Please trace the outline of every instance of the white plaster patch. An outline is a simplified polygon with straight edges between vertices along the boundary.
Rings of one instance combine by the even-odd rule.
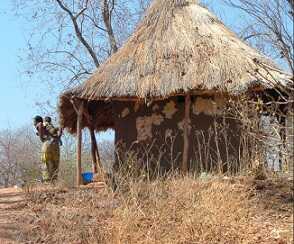
[[[126,108],[122,111],[121,116],[123,118],[124,118],[130,114],[130,112],[129,108]]]
[[[219,96],[214,99],[207,99],[199,97],[196,100],[193,104],[193,114],[198,115],[202,113],[206,114],[207,115],[218,115],[222,113],[223,108],[225,104],[225,102],[224,98]]]
[[[152,138],[152,126],[155,125],[160,125],[163,121],[164,120],[162,115],[154,114],[150,116],[138,117],[136,120],[137,138],[138,141],[142,141]]]
[[[172,130],[171,129],[167,129],[165,132],[165,140],[172,137]]]
[[[177,124],[179,129],[180,130],[184,131],[185,121],[186,120],[183,120],[181,121]],[[189,129],[191,129],[192,128],[191,123],[191,119],[189,122]]]
[[[158,104],[156,104],[152,107],[152,111],[156,111],[160,108]]]
[[[162,115],[153,114],[151,117],[151,119],[152,123],[158,126],[164,121],[162,120],[164,120]]]
[[[216,96],[214,100],[216,104],[217,108],[217,113],[221,114],[223,111],[226,105],[226,99],[222,96]]]
[[[134,111],[137,112],[139,110],[140,106],[141,105],[137,102],[136,102],[134,107]]]
[[[184,121],[185,120],[181,121],[177,124],[179,129],[182,130],[184,130]]]
[[[209,115],[215,114],[214,113],[214,104],[212,99],[206,99],[199,97],[198,97],[193,104],[193,113],[197,115],[198,115],[202,113]]]
[[[166,118],[171,119],[172,119],[172,116],[179,110],[176,107],[176,103],[173,101],[171,101],[167,103],[164,108],[162,112],[164,113]]]

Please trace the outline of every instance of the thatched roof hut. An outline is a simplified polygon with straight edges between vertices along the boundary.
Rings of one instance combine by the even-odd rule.
[[[111,57],[81,86],[61,96],[61,123],[66,127],[74,131],[74,126],[67,123],[73,119],[75,113],[66,99],[72,96],[89,101],[99,101],[121,99],[160,99],[177,94],[181,94],[191,90],[208,92],[214,90],[236,94],[252,89],[260,89],[275,86],[286,78],[282,71],[277,68],[270,60],[262,55],[238,38],[236,34],[231,31],[214,15],[205,8],[197,4],[195,0],[158,0],[153,2],[146,15],[134,33],[118,52]],[[97,125],[97,129],[104,129],[103,122]],[[105,127],[111,126],[105,122]],[[100,109],[105,110],[102,104]]]
[[[114,127],[112,101],[127,101],[146,102],[165,99],[169,97],[190,94],[202,94],[223,93],[235,96],[249,91],[266,89],[285,85],[288,77],[270,60],[241,40],[231,31],[214,15],[193,0],[154,0],[141,23],[137,27],[134,33],[118,51],[113,55],[82,85],[61,95],[60,100],[60,111],[61,125],[72,132],[76,131],[77,114],[73,106],[72,99],[84,101],[92,117],[92,122],[90,126],[87,118],[83,119],[82,128],[91,126],[98,130]]]

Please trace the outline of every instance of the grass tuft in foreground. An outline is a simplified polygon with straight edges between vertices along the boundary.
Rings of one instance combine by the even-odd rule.
[[[114,193],[107,187],[93,187],[74,190],[56,188],[43,190],[36,188],[31,190],[27,195],[27,204],[29,213],[25,216],[23,221],[29,224],[22,234],[22,238],[30,241],[50,243],[204,243],[293,243],[293,220],[292,211],[293,197],[291,188],[293,181],[286,179],[270,179],[262,181],[246,177],[224,178],[217,177],[195,178],[191,176],[182,177],[178,176],[172,176],[164,179],[157,179],[153,181],[148,181],[139,178],[126,180],[118,192]]]

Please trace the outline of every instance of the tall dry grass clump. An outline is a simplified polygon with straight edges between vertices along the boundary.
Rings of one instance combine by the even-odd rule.
[[[204,183],[191,177],[179,178],[175,177],[164,181],[157,180],[147,185],[144,181],[133,184],[129,193],[120,197],[124,203],[121,207],[115,210],[112,227],[112,232],[115,233],[113,241],[117,243],[215,243],[236,243],[244,239],[248,238],[248,229],[250,225],[250,213],[249,208],[250,202],[249,191],[244,191],[244,188],[226,182],[210,181]]]
[[[23,234],[24,239],[37,242],[54,243],[165,243],[264,243],[291,243],[292,230],[291,213],[286,211],[282,212],[284,223],[281,218],[272,220],[258,198],[259,194],[253,186],[238,178],[224,178],[209,176],[198,178],[191,176],[184,177],[177,175],[173,175],[163,178],[159,178],[149,181],[142,177],[136,177],[123,181],[118,181],[118,191],[114,193],[110,188],[85,188],[77,190],[72,190],[48,192],[30,193],[28,201],[29,213],[26,220],[30,224]],[[287,234],[281,237],[280,233]]]

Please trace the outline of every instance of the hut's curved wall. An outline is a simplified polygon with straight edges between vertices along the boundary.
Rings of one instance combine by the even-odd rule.
[[[183,142],[184,111],[185,101],[184,97],[173,97],[163,101],[154,102],[148,105],[144,104],[137,104],[133,102],[116,102],[113,105],[115,117],[115,141],[117,149],[117,163],[122,163],[131,159],[136,161],[142,165],[159,165],[163,168],[168,169],[179,166],[182,160]],[[217,163],[221,161],[224,163],[230,161],[238,161],[239,150],[240,146],[240,130],[235,120],[231,119],[225,119],[223,116],[223,109],[225,105],[224,99],[217,97],[204,97],[196,96],[192,98],[191,115],[191,126],[189,158],[190,167],[200,170],[207,170],[218,165]]]

